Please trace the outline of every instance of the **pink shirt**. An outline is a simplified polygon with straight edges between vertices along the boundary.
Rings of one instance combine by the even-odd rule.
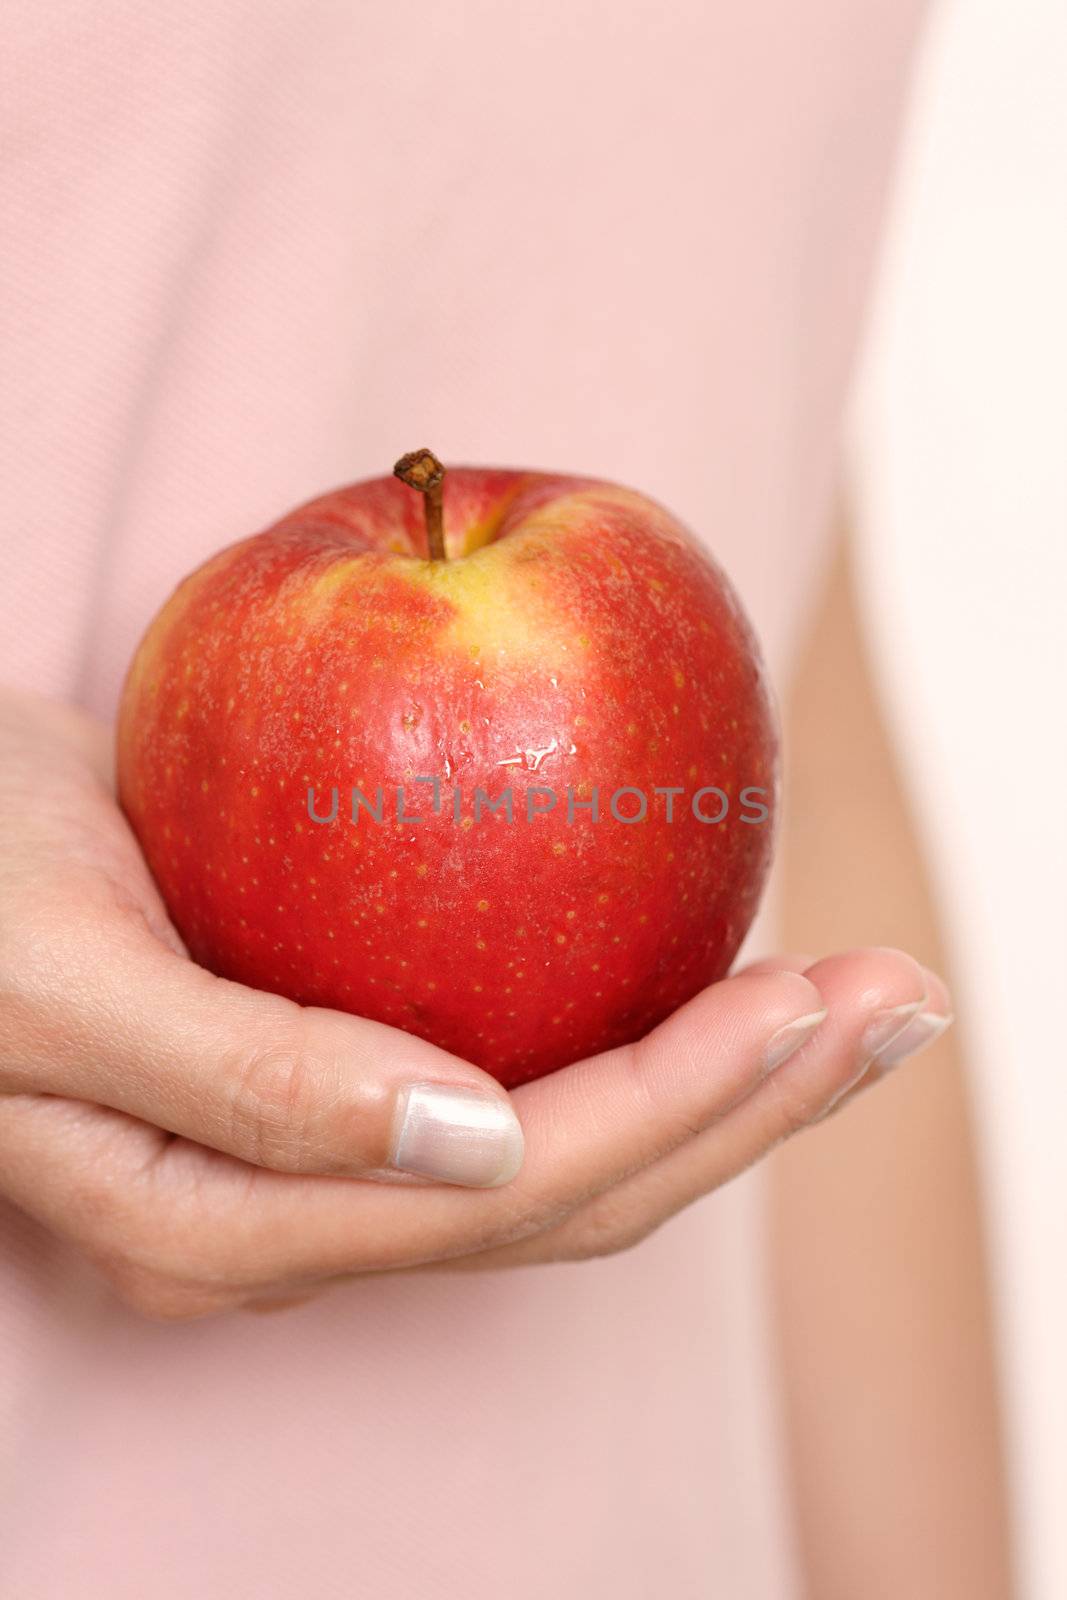
[[[427,442],[445,459],[569,470],[613,478],[651,492],[707,538],[738,584],[781,684],[825,545],[845,398],[920,0],[745,4],[456,0],[445,6],[292,0],[12,2],[5,20],[2,286],[5,548],[0,674],[109,714],[139,631],[179,577],[210,552],[332,484],[386,471],[401,451]],[[0,1589],[15,1600],[389,1595],[390,1600],[786,1599],[797,1591],[776,1412],[757,1173],[695,1205],[625,1256],[505,1274],[357,1281],[298,1311],[170,1326],[143,1321],[119,1306],[72,1250],[0,1200]]]

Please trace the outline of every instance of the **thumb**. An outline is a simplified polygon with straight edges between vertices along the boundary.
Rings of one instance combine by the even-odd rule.
[[[523,1162],[523,1133],[506,1090],[488,1074],[405,1032],[338,1012],[307,1007],[215,977],[159,943],[143,928],[125,923],[100,930],[100,938],[72,939],[59,961],[36,965],[35,993],[22,995],[13,1047],[1,1050],[0,1087],[11,1092],[44,1092],[98,1102],[256,1165],[287,1172],[389,1177],[404,1172],[469,1187],[491,1187],[510,1181]]]

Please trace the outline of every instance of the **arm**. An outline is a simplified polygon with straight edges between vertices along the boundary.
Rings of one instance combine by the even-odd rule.
[[[982,1245],[979,1195],[958,1032],[951,1030],[919,1061],[905,1064],[873,1097],[864,1096],[776,1154],[771,1163],[774,1271],[800,1544],[812,1600],[1006,1600],[1012,1589],[990,1313]],[[788,816],[784,843],[786,944],[800,949],[843,945],[856,939],[908,947],[922,961],[946,971],[930,895],[865,663],[845,551],[835,560],[789,704]]]

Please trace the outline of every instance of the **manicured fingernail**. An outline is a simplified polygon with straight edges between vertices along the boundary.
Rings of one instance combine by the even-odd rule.
[[[397,1169],[456,1184],[477,1187],[500,1186],[516,1176],[524,1156],[524,1139],[521,1126],[508,1100],[470,1087],[423,1083],[410,1086],[399,1095],[390,1165]]]
[[[954,1019],[952,1015],[941,1015],[930,1012],[920,1012],[877,1056],[878,1065],[883,1068],[892,1066],[924,1049],[945,1031]]]
[[[902,1034],[921,1010],[925,1002],[921,999],[875,1013],[863,1034],[859,1053],[862,1064],[866,1066],[876,1059],[881,1059],[881,1053]]]
[[[779,1067],[813,1036],[827,1016],[827,1008],[807,1014],[783,1026],[771,1037],[764,1052],[763,1069],[765,1076]]]

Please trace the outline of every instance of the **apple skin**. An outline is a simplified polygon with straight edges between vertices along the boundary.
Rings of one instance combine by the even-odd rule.
[[[443,483],[447,562],[426,560],[422,498],[391,476],[360,482],[308,502],[262,533],[227,547],[184,580],[146,631],[124,685],[117,727],[118,796],[191,957],[216,974],[308,1004],[346,1010],[425,1037],[512,1086],[643,1034],[728,969],[755,913],[770,861],[777,799],[778,730],[757,643],[724,572],[672,515],[640,493],[589,478],[456,466]],[[609,812],[610,795],[625,785],[647,794],[646,820],[623,824]],[[700,822],[691,811],[692,792],[714,784],[730,798],[723,822]],[[501,811],[472,820],[475,786],[494,799],[511,787],[515,821]],[[350,817],[353,786],[373,801],[383,788],[383,821]],[[526,789],[547,786],[559,796],[555,809],[526,818]],[[762,789],[767,820],[742,822],[741,789]],[[599,789],[600,821],[581,809],[567,822],[567,786],[579,801]],[[333,786],[340,794],[336,821],[318,824],[308,814],[309,787],[319,816],[329,815]],[[680,786],[671,823],[655,786]],[[415,776],[441,779],[441,814]],[[397,821],[397,785],[422,822]],[[453,785],[461,786],[461,821],[453,820]],[[699,803],[713,817],[722,804],[712,795]],[[633,795],[617,802],[623,815],[639,808]]]

